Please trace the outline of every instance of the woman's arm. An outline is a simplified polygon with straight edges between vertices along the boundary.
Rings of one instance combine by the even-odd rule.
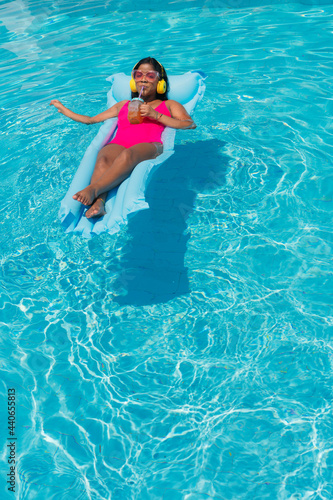
[[[142,104],[140,107],[141,115],[148,117],[157,121],[165,126],[176,129],[195,129],[196,125],[186,110],[181,104],[177,102],[172,100],[167,101],[167,106],[170,112],[171,117],[158,112],[158,111],[153,109],[149,104]]]
[[[51,105],[58,109],[58,112],[63,114],[67,117],[75,121],[89,125],[101,122],[114,117],[118,116],[119,111],[126,101],[121,101],[117,103],[107,110],[93,117],[78,114],[65,107],[61,102],[55,99],[50,102],[50,106]]]

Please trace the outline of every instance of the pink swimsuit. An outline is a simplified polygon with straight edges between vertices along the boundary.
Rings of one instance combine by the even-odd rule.
[[[118,127],[115,138],[110,141],[110,143],[121,145],[127,148],[140,143],[150,143],[157,142],[162,143],[161,139],[161,135],[165,127],[165,126],[154,120],[145,117],[141,124],[132,124],[129,122],[127,117],[128,113],[128,106],[129,102],[127,102],[121,109],[118,115]],[[155,110],[171,117],[171,115],[164,101],[155,108]]]

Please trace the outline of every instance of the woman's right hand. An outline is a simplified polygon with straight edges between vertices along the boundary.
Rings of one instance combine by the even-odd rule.
[[[50,105],[52,105],[56,108],[57,108],[59,113],[63,113],[64,115],[64,110],[66,109],[64,105],[58,100],[57,99],[53,99],[52,101],[51,99]]]
[[[107,119],[117,117],[119,112],[122,107],[128,100],[121,101],[115,104],[109,109],[97,115],[92,117],[84,115],[81,115],[72,111],[68,108],[63,105],[58,99],[54,99],[49,103],[52,105],[58,110],[58,112],[63,114],[67,117],[77,122],[89,125],[92,124],[107,120]]]

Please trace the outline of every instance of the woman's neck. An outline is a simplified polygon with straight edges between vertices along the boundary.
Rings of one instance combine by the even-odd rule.
[[[159,100],[156,95],[149,96],[148,94],[148,96],[144,96],[144,98],[142,95],[143,98],[146,103],[150,103],[155,101],[158,100]]]

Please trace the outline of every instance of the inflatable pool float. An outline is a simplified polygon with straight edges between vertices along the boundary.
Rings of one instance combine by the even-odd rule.
[[[91,178],[98,153],[103,146],[114,136],[117,126],[117,118],[113,118],[104,122],[100,128],[98,133],[86,151],[60,207],[59,216],[62,224],[67,232],[73,232],[78,233],[87,238],[105,232],[112,234],[118,231],[128,220],[129,216],[140,210],[149,208],[145,198],[145,190],[151,176],[157,167],[163,163],[174,153],[175,129],[166,127],[162,135],[163,153],[155,159],[143,161],[135,167],[130,176],[117,187],[111,190],[108,194],[105,205],[107,214],[100,218],[88,219],[83,215],[88,208],[72,198],[74,194],[88,185]],[[198,102],[202,99],[206,87],[205,82],[206,76],[202,71],[196,70],[180,75],[169,76],[170,90],[168,94],[169,99],[175,100],[181,103],[191,116]],[[107,80],[111,82],[111,88],[107,95],[107,104],[109,108],[117,102],[131,99],[131,93],[129,85],[130,77],[122,73],[110,76]]]

